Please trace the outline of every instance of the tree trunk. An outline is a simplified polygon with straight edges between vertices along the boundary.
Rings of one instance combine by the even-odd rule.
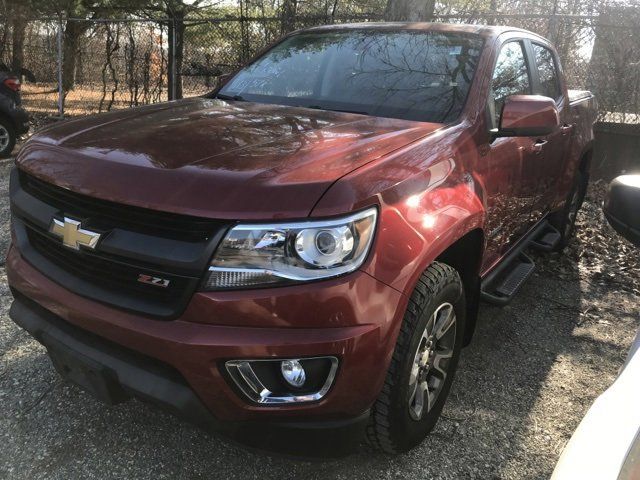
[[[22,11],[14,11],[12,22],[12,51],[11,70],[17,75],[21,77],[21,73],[24,66],[24,40],[27,23],[26,17]]]
[[[415,22],[420,21],[432,21],[434,17],[435,5],[435,0],[387,0],[387,3],[385,11],[385,20],[390,21],[411,21]]]
[[[169,11],[168,40],[168,97],[171,100],[183,98],[182,77],[181,73],[182,69],[184,44],[185,23],[184,25],[184,11],[180,10],[176,11]]]
[[[554,45],[558,38],[558,20],[556,16],[558,8],[558,0],[554,0],[553,8],[552,11],[552,15],[549,20],[548,26],[547,37]]]
[[[89,23],[82,20],[67,20],[63,37],[63,64],[62,68],[63,78],[62,84],[65,93],[73,89],[76,81],[76,58],[80,45],[81,38],[89,27]]]
[[[297,0],[284,0],[282,5],[281,22],[281,34],[289,33],[295,29],[295,20],[297,12]]]
[[[75,82],[82,84],[84,81],[84,57],[82,49],[78,49],[76,55]]]
[[[491,14],[487,19],[487,24],[490,25],[495,25],[496,23],[496,17],[494,16],[497,12],[497,5],[496,0],[491,0],[489,9],[491,13]]]

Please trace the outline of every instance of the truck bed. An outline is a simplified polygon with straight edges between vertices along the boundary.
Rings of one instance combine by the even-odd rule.
[[[593,93],[587,90],[573,90],[568,90],[568,95],[570,104],[573,104],[592,99],[594,97]]]

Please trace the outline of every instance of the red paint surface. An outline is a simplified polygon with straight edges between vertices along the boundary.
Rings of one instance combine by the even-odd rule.
[[[121,203],[197,216],[238,220],[306,217],[316,201],[337,178],[416,139],[426,136],[443,125],[372,117],[352,114],[242,102],[230,102],[201,98],[192,99],[115,112],[87,119],[68,122],[35,135],[19,154],[18,165],[42,179],[84,194]]]
[[[505,129],[522,129],[548,126],[559,127],[559,113],[555,102],[552,98],[536,95],[513,95],[506,99],[502,113],[501,127]]]

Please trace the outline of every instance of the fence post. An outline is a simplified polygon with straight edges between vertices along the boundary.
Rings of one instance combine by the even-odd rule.
[[[61,15],[59,15],[58,20],[57,43],[57,47],[58,91],[58,115],[60,119],[64,118],[64,103],[63,80],[63,59],[62,36],[62,32],[63,24]]]
[[[170,96],[169,100],[175,100],[177,95],[177,84],[176,55],[176,27],[175,16],[173,16],[171,20],[172,24],[171,33],[171,47],[169,53],[170,57],[169,62],[171,70],[170,74],[171,74]]]

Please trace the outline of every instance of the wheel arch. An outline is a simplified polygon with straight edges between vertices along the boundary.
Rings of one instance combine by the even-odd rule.
[[[435,261],[441,262],[447,264],[456,270],[460,276],[464,286],[467,306],[467,317],[464,344],[465,346],[469,344],[473,336],[477,320],[480,296],[480,271],[483,257],[485,236],[482,228],[477,228],[468,232],[457,240],[444,250],[441,254],[436,257]]]
[[[10,124],[15,130],[17,126],[15,119],[14,119],[1,108],[0,109],[0,120],[3,120]]]

